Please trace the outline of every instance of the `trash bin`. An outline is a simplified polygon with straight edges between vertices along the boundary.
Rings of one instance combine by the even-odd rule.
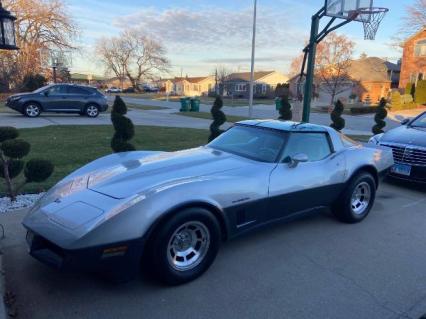
[[[275,100],[276,110],[277,110],[281,109],[282,105],[282,99],[278,97],[276,97]]]
[[[190,111],[193,112],[199,112],[200,100],[197,98],[192,98],[191,101],[191,107]]]
[[[190,98],[186,97],[180,99],[181,105],[180,113],[181,112],[188,112],[190,108]]]

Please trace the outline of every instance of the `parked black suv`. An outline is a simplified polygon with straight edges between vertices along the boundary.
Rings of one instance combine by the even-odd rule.
[[[77,113],[91,117],[97,117],[99,113],[107,110],[108,106],[106,97],[95,88],[70,84],[53,84],[38,89],[30,93],[23,93],[12,95],[7,99],[6,106],[19,112],[28,117],[37,117],[43,112],[52,112]]]

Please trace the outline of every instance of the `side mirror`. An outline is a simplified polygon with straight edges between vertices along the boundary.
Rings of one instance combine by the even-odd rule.
[[[408,118],[403,119],[400,123],[402,125],[407,125],[409,123],[410,119]]]
[[[303,153],[300,153],[296,154],[292,157],[290,157],[290,161],[288,164],[288,165],[290,168],[294,168],[298,166],[298,164],[304,162],[308,162],[309,159],[307,155]]]

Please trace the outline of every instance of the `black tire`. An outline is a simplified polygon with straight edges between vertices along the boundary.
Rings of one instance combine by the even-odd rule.
[[[99,108],[96,104],[90,104],[85,107],[85,109],[84,114],[89,117],[92,118],[96,118],[99,114],[100,113]]]
[[[370,173],[362,172],[351,178],[346,188],[332,208],[332,211],[336,218],[345,223],[356,223],[360,222],[367,217],[374,203],[376,191],[376,183],[374,178]],[[353,196],[356,191],[358,191],[357,195]]]
[[[190,208],[178,212],[159,226],[156,230],[153,238],[149,243],[149,257],[151,264],[151,270],[158,279],[164,283],[170,285],[179,285],[194,280],[205,272],[213,262],[219,249],[221,241],[221,233],[219,223],[212,213],[205,209],[199,208]],[[181,235],[190,225],[196,225],[193,227],[200,227],[199,234],[201,234],[201,228],[208,231],[208,243],[206,248],[201,240],[202,236],[197,234],[197,244],[199,248],[200,256],[196,263],[195,257],[191,268],[185,269],[177,269],[184,266],[175,265],[174,261],[178,263],[176,259],[181,257],[172,257],[176,247],[185,250],[186,246],[181,247],[178,245],[186,239],[191,242],[191,240]],[[204,253],[201,252],[204,246]],[[184,261],[188,259],[183,258]]]
[[[38,103],[32,102],[28,102],[30,103],[25,104],[22,113],[26,116],[32,118],[38,117],[41,113],[42,110],[40,105]]]

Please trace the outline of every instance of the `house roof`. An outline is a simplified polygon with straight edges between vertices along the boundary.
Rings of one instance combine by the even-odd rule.
[[[351,61],[348,72],[350,77],[355,80],[360,81],[383,82],[389,82],[388,70],[388,66],[386,63],[386,61],[377,57],[369,57],[365,58]]]
[[[228,80],[237,80],[250,81],[251,76],[251,72],[242,72],[238,73],[233,73],[228,76]],[[260,71],[254,73],[254,80],[257,81],[270,74],[276,72],[274,71]]]
[[[419,34],[425,31],[426,31],[426,27],[424,27],[421,29],[420,30],[409,37],[404,41],[404,44],[409,41],[413,38],[415,37]]]
[[[199,83],[209,78],[211,78],[211,76],[206,76],[202,77],[178,77],[174,78],[174,81],[177,82],[186,80],[187,81],[191,83]]]
[[[106,80],[106,78],[101,76],[93,75],[84,74],[78,73],[72,73],[71,75],[71,79],[74,80],[89,80],[90,77],[90,80],[94,80],[97,81],[97,80],[101,81]]]

